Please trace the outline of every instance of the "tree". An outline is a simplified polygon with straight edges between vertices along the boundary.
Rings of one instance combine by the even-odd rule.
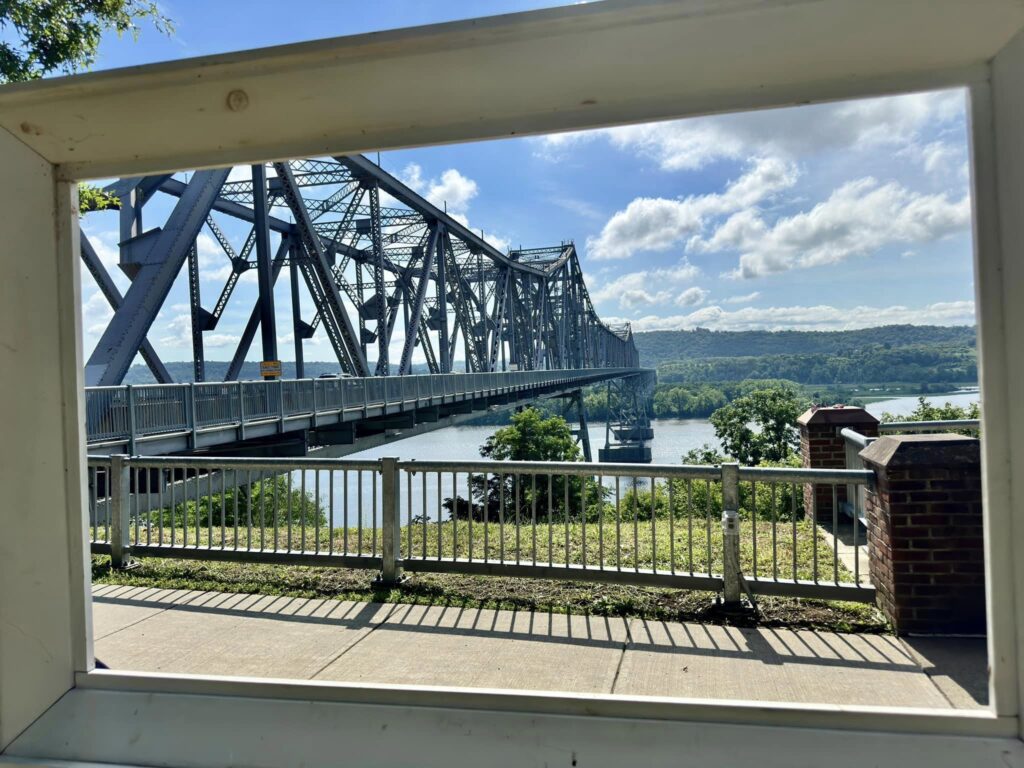
[[[531,407],[514,414],[509,425],[495,431],[480,448],[481,456],[499,461],[579,461],[581,453],[566,419],[559,416],[545,417],[536,409]]]
[[[710,420],[725,452],[741,463],[747,465],[757,465],[765,461],[778,462],[787,459],[793,452],[797,444],[795,421],[800,411],[800,404],[794,391],[786,387],[774,387],[753,391],[734,400],[711,415]]]
[[[53,73],[69,74],[89,68],[94,64],[102,34],[111,29],[120,36],[127,33],[136,39],[140,32],[139,21],[150,20],[159,31],[170,34],[174,24],[161,12],[157,3],[150,0],[0,0],[0,28],[5,39],[0,44],[0,82],[17,82],[37,79]]]
[[[882,423],[905,421],[938,421],[968,419],[980,419],[980,403],[972,403],[966,406],[960,406],[947,402],[942,405],[933,405],[928,402],[925,397],[921,396],[915,409],[907,415],[900,415],[884,412],[881,418]]]
[[[119,36],[129,33],[136,40],[141,30],[138,22],[149,19],[159,31],[170,35],[174,25],[151,0],[0,0],[0,31],[5,39],[0,44],[0,83],[22,82],[41,78],[52,73],[69,74],[89,68],[94,62],[103,33],[113,29]],[[79,212],[119,208],[120,202],[117,197],[91,185],[79,184]]]
[[[595,480],[581,476],[557,477],[539,474],[489,474],[473,475],[470,484],[472,502],[457,496],[445,499],[443,506],[456,519],[486,520],[497,523],[500,519],[517,520],[536,515],[538,519],[581,518],[586,507],[586,517],[599,516],[604,492]],[[529,407],[513,415],[510,424],[495,431],[479,449],[481,456],[499,461],[578,462],[583,457],[567,421],[560,416],[545,417],[538,409]]]

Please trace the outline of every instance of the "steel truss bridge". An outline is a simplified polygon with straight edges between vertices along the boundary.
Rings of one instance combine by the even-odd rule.
[[[573,243],[504,252],[363,156],[338,156],[252,166],[239,181],[230,169],[200,170],[186,179],[169,174],[123,179],[107,188],[120,198],[119,267],[132,282],[123,296],[83,232],[80,255],[114,312],[85,366],[89,447],[135,448],[138,440],[148,441],[147,453],[253,446],[263,439],[274,450],[304,431],[303,453],[312,438],[331,442],[322,426],[359,421],[334,436],[342,443],[373,435],[405,436],[418,425],[447,426],[446,418],[555,395],[575,401],[585,435],[580,387],[606,380],[646,393],[653,377],[640,369],[630,326],[609,327],[596,316]],[[345,379],[236,383],[259,331],[264,362],[279,361],[274,287],[287,267],[291,291],[291,329],[297,379],[304,377],[304,343],[322,329]],[[175,384],[148,337],[181,272],[187,273],[194,383],[167,387],[119,387],[136,357],[142,357],[159,386]],[[216,330],[243,275],[254,269],[259,290],[222,382],[208,382],[204,336]],[[198,239],[205,231],[224,253],[223,283],[212,305],[202,298]],[[304,315],[301,295],[311,299],[312,313]],[[458,369],[473,379],[446,381]],[[161,225],[145,229],[156,208]]]

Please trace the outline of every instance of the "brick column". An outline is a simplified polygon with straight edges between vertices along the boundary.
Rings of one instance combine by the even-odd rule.
[[[797,421],[800,435],[800,447],[803,466],[809,468],[837,469],[846,468],[846,448],[844,439],[839,434],[840,430],[849,427],[868,437],[878,436],[878,419],[862,408],[837,405],[833,406],[811,408],[800,416]],[[806,513],[813,520],[831,520],[833,513],[833,498],[831,486],[816,486],[804,485],[804,502]],[[840,505],[846,501],[846,486],[839,486],[836,491],[836,499]]]
[[[986,627],[980,450],[978,439],[950,434],[883,436],[860,453],[866,467],[876,472],[876,486],[866,494],[870,575],[877,592],[877,603],[899,633],[983,633]]]

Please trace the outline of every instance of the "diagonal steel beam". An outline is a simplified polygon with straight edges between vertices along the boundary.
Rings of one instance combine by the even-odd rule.
[[[82,258],[87,268],[96,281],[98,286],[112,308],[116,312],[120,307],[123,301],[122,295],[107,272],[85,233],[80,231],[81,245],[80,249]],[[158,383],[173,383],[173,379],[149,341],[145,338],[140,346],[140,353]]]
[[[399,368],[399,375],[407,375],[411,373],[412,357],[416,341],[416,335],[412,328],[419,328],[429,285],[431,271],[433,267],[434,256],[438,247],[439,231],[436,225],[432,225],[430,235],[425,248],[422,265],[415,295],[410,312],[410,322],[407,326],[405,340]]]
[[[85,377],[86,385],[115,385],[122,381],[166,298],[209,211],[230,169],[198,171],[182,195],[163,228],[154,234],[143,235],[145,244],[135,240],[140,250],[132,255],[139,267],[122,304],[103,333],[86,366]],[[123,258],[125,244],[121,244]]]
[[[282,183],[284,200],[293,213],[298,236],[303,245],[306,256],[300,266],[311,295],[324,322],[324,326],[340,363],[345,371],[356,376],[369,376],[368,367],[325,254],[319,237],[314,229],[307,209],[295,183],[291,170],[287,163],[274,163],[275,170]]]

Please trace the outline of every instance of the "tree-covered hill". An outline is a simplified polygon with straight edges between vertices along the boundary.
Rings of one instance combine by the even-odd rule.
[[[975,349],[976,329],[970,326],[937,326],[891,325],[848,331],[714,331],[701,328],[677,331],[657,331],[634,334],[642,364],[646,367],[658,367],[663,363],[705,358],[753,357],[781,355],[836,355],[848,357],[866,348],[878,347],[885,349],[931,346],[955,347]],[[767,376],[791,378],[781,373],[772,373]],[[881,380],[899,380],[894,375]]]
[[[887,348],[883,346],[866,347],[834,353],[786,354],[773,354],[757,356],[713,357],[685,359],[666,362],[658,367],[659,384],[696,384],[753,379],[784,379],[802,384],[841,385],[892,382],[917,383],[921,384],[943,382],[963,384],[977,382],[977,365],[974,347],[919,344],[910,346]]]

